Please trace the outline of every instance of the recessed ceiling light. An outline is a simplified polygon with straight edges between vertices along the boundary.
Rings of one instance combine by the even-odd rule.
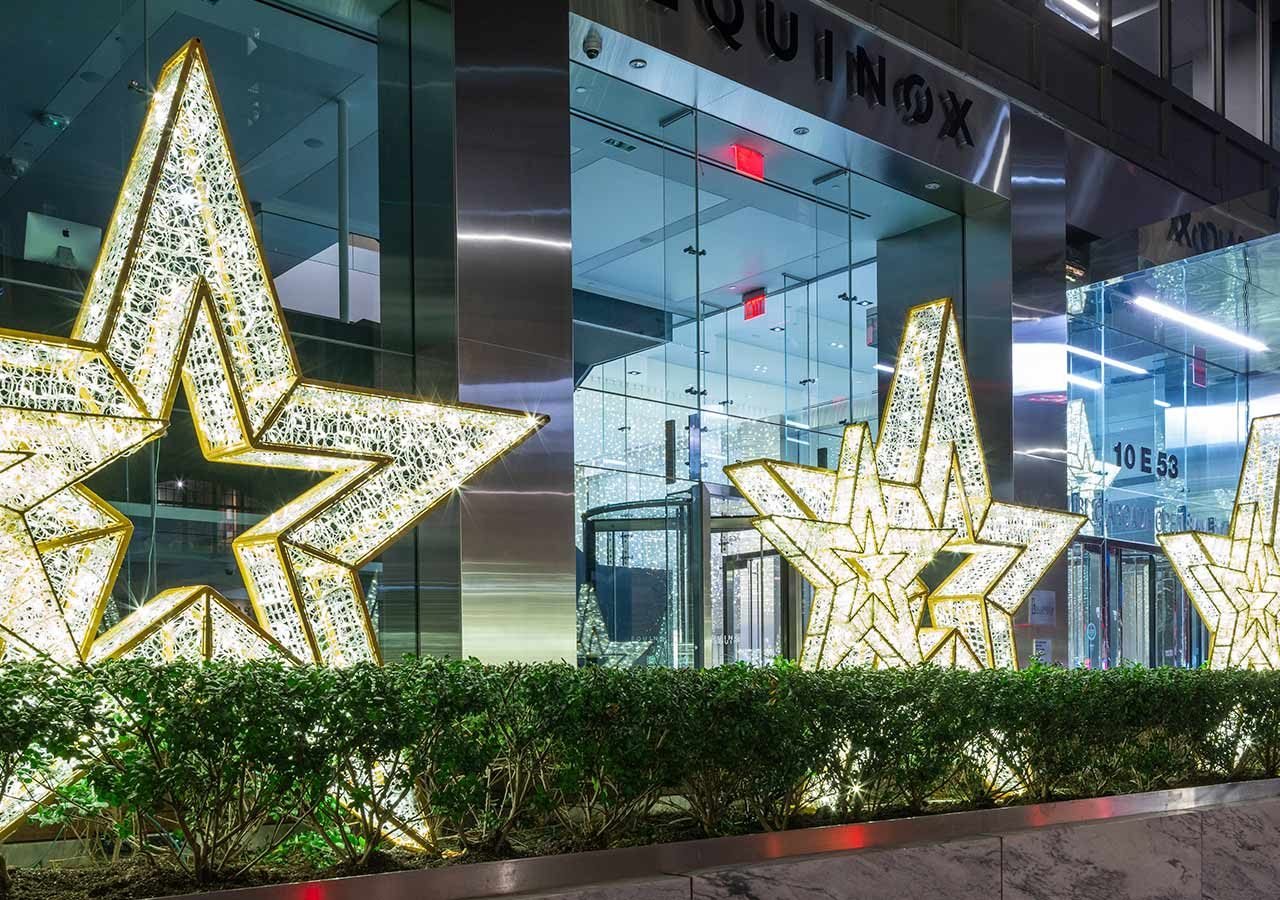
[[[935,191],[941,188],[941,183],[934,181],[932,181],[924,184],[924,188],[931,191]]]
[[[318,149],[324,145],[324,140],[317,138],[311,137],[304,140],[304,145],[309,148],[314,149]]]
[[[845,344],[837,341],[830,341],[830,347],[838,349],[845,349]]]
[[[781,325],[773,326],[769,329],[772,332],[781,332],[785,331],[785,327]]]
[[[793,129],[793,134],[800,136],[807,135],[810,131],[809,127],[803,126],[798,126]]]
[[[627,374],[631,376],[637,376],[641,374],[641,370],[636,370],[627,370]]]
[[[632,58],[629,63],[630,67],[634,69],[644,69],[647,65],[647,61],[642,58]]]

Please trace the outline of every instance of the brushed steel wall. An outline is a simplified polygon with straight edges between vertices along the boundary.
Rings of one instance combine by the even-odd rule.
[[[576,659],[573,428],[572,302],[569,153],[568,0],[492,0],[454,4],[455,102],[455,192],[457,215],[457,342],[458,396],[461,401],[529,410],[551,416],[541,432],[464,489],[460,500],[462,652],[486,660]]]
[[[389,599],[383,621],[389,659],[404,651],[496,661],[576,659],[572,396],[572,322],[568,100],[567,1],[450,3],[445,0],[401,0],[381,18],[379,46],[383,328],[388,344],[413,355],[412,390],[425,397],[534,412],[551,416],[546,428],[472,480],[383,559]]]
[[[1013,107],[1010,164],[1011,199],[1012,313],[1020,319],[1013,326],[1013,342],[1067,343],[1065,276],[1068,185],[1065,132],[1059,127],[1027,111]],[[1066,456],[1045,452],[1044,448],[1066,448],[1066,404],[1045,401],[1043,397],[1013,395],[1013,492],[1016,502],[1059,509],[1067,509]],[[1038,589],[1054,592],[1055,624],[1031,626],[1028,621],[1030,603],[1025,604],[1015,619],[1017,639],[1019,660],[1030,660],[1034,638],[1050,640],[1048,661],[1067,664],[1067,563],[1063,557],[1048,571]],[[1016,385],[1017,370],[1011,371]]]

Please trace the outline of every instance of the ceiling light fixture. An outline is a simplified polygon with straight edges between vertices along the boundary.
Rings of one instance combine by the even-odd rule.
[[[632,58],[629,63],[630,67],[637,70],[645,68],[647,65],[647,61],[642,58]]]
[[[1158,399],[1154,399],[1153,402],[1155,406],[1163,408],[1169,408],[1173,405],[1166,401]]]
[[[894,367],[884,364],[880,363],[876,363],[874,366],[875,369],[882,372],[891,373],[895,372]]]
[[[810,131],[809,127],[803,126],[798,126],[793,129],[793,134],[800,136],[807,135]]]
[[[1269,349],[1263,342],[1188,313],[1145,296],[1133,297],[1133,304],[1147,311],[1180,324],[1186,327],[1220,339],[1255,352],[1265,352]]]
[[[934,181],[930,181],[932,182],[925,183],[923,187],[927,190],[934,191],[941,189],[941,183]]]
[[[769,330],[772,332],[781,332],[785,331],[785,327],[781,325],[772,326]]]
[[[1100,21],[1100,13],[1098,9],[1090,6],[1081,0],[1058,0],[1059,4],[1067,9],[1079,14],[1093,24],[1098,24]]]
[[[1149,374],[1148,370],[1135,365],[1110,358],[1090,350],[1070,345],[1064,345],[1067,352],[1077,356],[1121,369],[1136,374]]]
[[[1071,373],[1065,375],[1067,383],[1092,390],[1098,390],[1102,388],[1102,383],[1093,379]]]

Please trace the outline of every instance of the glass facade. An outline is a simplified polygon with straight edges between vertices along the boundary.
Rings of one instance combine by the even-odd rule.
[[[383,285],[380,272],[382,225],[380,178],[380,168],[378,15],[393,4],[362,4],[338,20],[294,4],[292,12],[253,0],[104,2],[86,0],[49,7],[26,3],[6,8],[0,75],[7,86],[0,101],[0,320],[6,328],[65,336],[71,329],[147,108],[150,86],[164,61],[194,35],[206,49],[251,208],[303,370],[308,376],[361,386],[414,391],[412,330],[384,325],[408,320],[402,294]],[[230,551],[233,538],[314,482],[303,473],[210,463],[199,451],[185,399],[180,392],[168,436],[89,480],[88,486],[130,517],[135,529],[105,621],[109,625],[164,588],[205,582],[248,609],[245,587]],[[412,538],[360,572],[388,659],[420,648]]]
[[[1280,148],[1280,127],[1277,123],[1277,29],[1280,13],[1274,4],[1264,8],[1257,0],[1111,0],[1107,4],[1093,0],[1044,0],[1045,7],[1081,30],[1101,39],[1108,35],[1112,49],[1156,75],[1166,76],[1174,87],[1206,107],[1217,112],[1252,135]],[[1163,15],[1168,15],[1167,43],[1162,26]]]
[[[847,164],[856,154],[813,155],[805,126],[773,138],[582,65],[569,63],[568,123],[572,197],[573,454],[579,615],[630,665],[701,666],[797,655],[811,591],[751,525],[752,512],[723,474],[726,464],[762,457],[833,468],[845,425],[878,418],[884,369],[907,306],[943,295],[924,272],[944,272],[963,312],[965,218],[938,203],[937,182],[900,190]],[[435,335],[405,261],[407,198],[416,166],[444,164],[405,152],[405,92],[391,90],[390,44],[380,37],[393,2],[278,4],[253,0],[73,2],[56,17],[34,6],[10,11],[0,68],[8,86],[0,104],[0,301],[4,328],[67,335],[106,229],[160,64],[194,34],[207,50],[252,210],[304,372],[319,379],[430,396],[440,361],[423,351]],[[1067,504],[1089,518],[1068,559],[1066,619],[1032,598],[1017,624],[1053,626],[1071,665],[1199,664],[1206,636],[1154,538],[1159,531],[1225,529],[1250,417],[1280,410],[1274,360],[1174,323],[1135,302],[1140,297],[1267,341],[1279,295],[1280,245],[1262,240],[1070,291],[1066,338],[1038,338],[1037,316],[1015,315],[1014,393],[1061,406],[1066,444],[1029,451],[1065,461]],[[315,482],[306,474],[212,464],[203,458],[181,395],[167,437],[88,481],[135,525],[105,628],[166,587],[203,582],[248,608],[230,541]],[[1257,135],[1273,125],[1258,78],[1271,73],[1272,29],[1245,0],[1174,0],[1166,4],[1046,0],[1056,11],[1126,55]],[[458,591],[457,579],[432,569],[438,535],[418,530],[360,572],[385,655],[455,651],[431,598]],[[417,51],[453,46],[449,13],[421,3]],[[994,337],[966,334],[971,358]],[[431,207],[450,230],[456,210]],[[501,405],[508,385],[494,384],[494,402]],[[440,71],[454,62],[439,48]]]
[[[763,457],[834,467],[845,425],[878,417],[877,315],[882,273],[876,264],[880,246],[960,222],[957,215],[828,161],[577,65],[571,70],[575,351],[575,452],[581,588],[596,594],[613,640],[650,642],[649,663],[681,666],[768,660],[792,650],[805,613],[805,590],[750,525],[750,509],[732,490],[723,469],[734,462]]]
[[[1156,534],[1188,530],[1224,534],[1228,528],[1251,418],[1277,412],[1273,351],[1256,352],[1241,344],[1251,338],[1273,348],[1276,342],[1276,265],[1280,263],[1280,238],[1264,238],[1069,291],[1068,346],[1037,348],[1060,358],[1066,380],[1066,448],[1068,494],[1072,508],[1089,516],[1069,559],[1069,639],[1071,664],[1108,667],[1123,663],[1198,665],[1205,660],[1208,639],[1156,540]]]

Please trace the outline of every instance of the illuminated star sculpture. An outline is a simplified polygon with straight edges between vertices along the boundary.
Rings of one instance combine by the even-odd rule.
[[[544,420],[533,415],[427,402],[416,398],[319,382],[302,377],[241,185],[202,47],[192,40],[165,65],[159,79],[71,339],[0,330],[0,584],[0,657],[43,655],[67,664],[132,651],[152,658],[282,655],[301,661],[337,665],[381,659],[357,573],[479,469],[534,432]],[[82,485],[84,478],[164,434],[179,386],[185,390],[202,451],[210,461],[315,471],[328,477],[239,536],[232,545],[257,617],[250,623],[213,591],[199,587],[170,590],[146,604],[96,647],[96,634],[131,531],[130,522]]]
[[[577,604],[578,642],[577,646],[579,659],[595,661],[606,668],[633,668],[639,665],[647,653],[652,649],[654,642],[645,640],[617,641],[611,638],[600,607],[595,586],[585,582],[579,590]]]
[[[759,514],[753,524],[815,588],[801,661],[808,669],[850,665],[897,666],[927,662],[971,668],[1017,666],[1011,617],[1082,526],[1084,516],[993,500],[976,422],[965,363],[951,301],[944,299],[916,306],[909,312],[877,443],[873,447],[865,424],[847,426],[836,471],[760,459],[730,466],[725,471]],[[922,576],[945,553],[960,562],[931,589]]]
[[[1097,458],[1094,447],[1084,399],[1071,399],[1067,405],[1066,456],[1069,484],[1072,492],[1080,499],[1082,511],[1090,515],[1097,499],[1114,481],[1120,470],[1119,466]]]
[[[0,585],[0,659],[42,656],[67,665],[127,656],[162,662],[183,659],[274,659],[331,665],[382,659],[357,573],[476,472],[537,430],[546,418],[323,383],[302,377],[226,136],[225,125],[201,45],[191,40],[162,70],[71,339],[0,330]],[[101,637],[97,633],[132,530],[130,521],[81,484],[87,477],[165,433],[179,386],[185,390],[202,451],[211,461],[312,471],[329,476],[240,535],[232,545],[256,614],[252,621],[206,585],[165,590]],[[0,785],[0,834],[16,825],[47,789]]]
[[[1277,502],[1277,488],[1280,483],[1280,415],[1253,420],[1228,535],[1193,532],[1162,534],[1157,537],[1211,635],[1209,663],[1212,668],[1274,669],[1280,667],[1280,568],[1275,549]]]

